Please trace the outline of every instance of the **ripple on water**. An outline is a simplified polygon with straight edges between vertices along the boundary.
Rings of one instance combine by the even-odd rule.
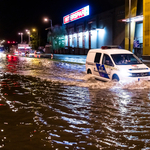
[[[143,81],[132,83],[125,83],[103,82],[95,80],[92,76],[86,75],[82,72],[77,73],[77,76],[73,77],[67,64],[64,71],[63,71],[63,67],[59,70],[58,68],[48,76],[48,70],[44,71],[42,69],[36,70],[33,64],[34,70],[24,70],[29,73],[23,75],[19,74],[1,74],[1,88],[0,106],[1,110],[0,129],[0,147],[7,149],[15,148],[16,149],[87,149],[91,150],[98,149],[148,149],[150,146],[150,102],[149,82]],[[75,72],[78,67],[74,67],[74,72]],[[75,80],[67,80],[72,77]],[[55,65],[54,62],[48,65]],[[56,77],[52,78],[55,72]],[[57,74],[61,78],[57,78]],[[58,74],[61,70],[61,75]],[[63,73],[65,77],[63,80]],[[83,81],[78,81],[80,79]]]

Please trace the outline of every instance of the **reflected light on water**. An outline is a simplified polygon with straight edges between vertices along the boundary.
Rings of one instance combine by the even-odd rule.
[[[7,60],[1,70],[8,71],[0,74],[1,85],[0,92],[1,111],[0,128],[1,133],[0,138],[0,148],[9,149],[16,148],[16,150],[25,149],[87,149],[91,150],[106,149],[148,149],[150,146],[150,105],[149,82],[142,81],[131,83],[125,83],[103,82],[95,80],[92,76],[86,74],[84,69],[85,65],[62,62],[56,62],[45,59],[19,58],[16,62],[16,72],[7,69],[7,65],[11,62],[11,66],[13,64],[12,60]],[[2,65],[4,60],[0,59]]]
[[[124,90],[122,90],[120,89],[119,93],[117,93],[120,98],[118,102],[120,107],[120,112],[124,114],[125,115],[127,113],[128,109],[127,105],[131,102],[131,97],[130,92],[128,92]]]

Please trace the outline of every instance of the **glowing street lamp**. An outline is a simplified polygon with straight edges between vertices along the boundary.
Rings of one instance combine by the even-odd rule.
[[[21,35],[21,43],[23,43],[23,33],[19,33],[17,34]]]
[[[50,27],[52,30],[52,20],[47,18],[44,18],[45,23],[46,22],[50,21]]]
[[[26,31],[29,36],[29,45],[30,43],[30,30],[26,29]]]
[[[34,32],[36,32],[36,29],[34,28],[31,30]]]

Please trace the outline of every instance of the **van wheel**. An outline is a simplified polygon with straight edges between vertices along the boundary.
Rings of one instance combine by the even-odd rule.
[[[119,79],[118,75],[114,74],[112,78],[112,81],[117,82],[119,81]]]
[[[89,68],[87,71],[87,74],[92,74],[91,70]]]

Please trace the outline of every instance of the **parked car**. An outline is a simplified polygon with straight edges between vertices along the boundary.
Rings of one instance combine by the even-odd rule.
[[[127,50],[123,49],[120,49],[116,46],[104,46],[100,48],[102,49],[92,49],[88,52],[86,60],[86,68],[87,74],[91,74],[97,79],[105,81],[109,81],[114,80],[114,81],[127,80],[125,81],[132,80],[137,80],[135,81],[144,80],[150,80],[150,68],[144,64],[143,63],[140,59],[131,52]]]

